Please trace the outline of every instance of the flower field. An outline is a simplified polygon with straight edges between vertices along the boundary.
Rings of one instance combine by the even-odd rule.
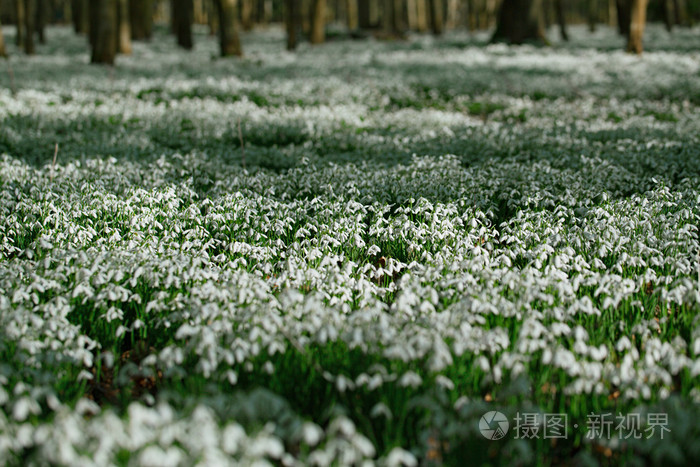
[[[140,43],[113,68],[90,66],[85,41],[66,28],[51,28],[36,57],[24,57],[13,48],[12,28],[4,27],[11,57],[0,68],[0,465],[366,465],[687,464],[700,457],[700,51],[700,30],[649,28],[643,57],[626,55],[612,30],[572,29],[573,42],[544,48],[486,45],[486,36],[451,33],[440,39],[416,35],[405,42],[336,40],[292,54],[283,51],[284,34],[275,28],[242,35],[247,56],[240,60],[218,60],[216,39],[199,30],[194,52],[179,51],[162,30],[152,43]],[[484,428],[482,416],[493,410],[505,415],[509,423],[501,440]]]

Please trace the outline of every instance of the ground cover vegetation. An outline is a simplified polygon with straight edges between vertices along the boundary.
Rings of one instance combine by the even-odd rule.
[[[276,28],[243,34],[247,56],[236,60],[219,59],[217,41],[195,27],[196,55],[179,49],[167,39],[138,44],[112,68],[90,66],[84,42],[64,26],[47,29],[48,41],[31,57],[13,55],[12,28],[4,28],[10,53],[0,92],[0,464],[164,465],[268,462],[274,465],[420,464],[686,464],[700,457],[700,318],[699,222],[700,206],[700,34],[696,28],[667,33],[653,25],[646,30],[644,56],[625,55],[613,30],[570,27],[570,41],[548,47],[488,45],[489,36],[450,32],[439,38],[417,35],[400,42],[332,41],[316,49],[300,43],[295,55],[281,50],[285,34]],[[565,413],[566,439],[514,436],[491,442],[479,432],[480,417],[495,409],[514,421],[518,414]],[[591,432],[590,414],[620,414],[609,437]],[[648,414],[666,414],[668,431],[649,434]],[[631,431],[635,414],[640,415],[642,438],[616,436]]]

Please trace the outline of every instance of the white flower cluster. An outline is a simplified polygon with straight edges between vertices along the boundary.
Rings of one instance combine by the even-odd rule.
[[[699,55],[652,49],[643,59],[585,48],[585,36],[566,49],[476,47],[460,34],[437,40],[415,37],[405,44],[334,44],[292,55],[274,50],[275,31],[251,35],[250,58],[239,62],[211,61],[205,52],[190,56],[161,43],[136,44],[134,58],[123,58],[113,75],[71,62],[79,45],[66,29],[50,29],[51,54],[12,60],[21,90],[0,90],[0,426],[0,464],[29,457],[38,464],[214,464],[351,465],[379,461],[388,465],[415,465],[426,450],[398,444],[379,428],[404,419],[409,397],[441,390],[455,400],[478,397],[484,387],[498,401],[498,389],[525,375],[536,384],[532,403],[548,404],[555,394],[582,401],[596,397],[618,401],[629,409],[676,395],[700,403],[700,244]],[[261,385],[287,399],[298,422],[290,432],[280,428],[286,421],[227,418],[210,399]],[[306,390],[349,405],[362,399],[363,423],[347,414],[312,420],[301,402]],[[186,393],[185,402],[169,402],[168,391]],[[55,142],[60,142],[56,165],[50,160]],[[151,389],[125,391],[138,383]],[[213,39],[200,46],[214,52]]]

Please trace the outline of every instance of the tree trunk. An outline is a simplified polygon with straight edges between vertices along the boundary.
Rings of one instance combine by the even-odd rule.
[[[444,10],[442,0],[429,0],[430,8],[431,29],[434,35],[441,35],[444,30]]]
[[[118,0],[118,52],[122,54],[128,55],[132,54],[131,33],[129,6],[129,0]]]
[[[647,0],[633,0],[632,4],[630,29],[627,46],[627,51],[631,53],[641,54],[643,50],[643,36],[646,19]]]
[[[617,0],[617,10],[618,30],[621,35],[628,37],[630,33],[631,15],[631,9],[633,0]]]
[[[3,34],[2,33],[1,24],[0,26],[0,57],[7,57]],[[2,2],[0,0],[0,6]],[[1,5],[0,7],[0,12],[1,10]]]
[[[27,55],[33,55],[35,52],[34,36],[36,12],[36,0],[24,0],[25,26],[24,50]]]
[[[416,0],[406,0],[406,10],[407,26],[409,30],[417,30],[417,11]]]
[[[252,30],[253,26],[253,11],[254,9],[253,0],[241,0],[241,26],[244,31],[248,31]]]
[[[382,28],[383,32],[388,36],[392,34],[394,23],[393,12],[394,14],[393,5],[393,0],[383,0],[383,4],[381,20]]]
[[[542,11],[542,0],[504,0],[499,11],[498,20],[496,30],[492,38],[493,42],[502,41],[513,44],[521,44],[527,42],[547,42],[544,30],[544,23]]]
[[[565,41],[569,41],[569,36],[567,30],[565,17],[564,12],[563,4],[563,0],[555,0],[555,5],[557,20],[559,26],[561,38]]]
[[[468,9],[467,14],[468,15],[467,22],[467,26],[470,33],[474,33],[478,29],[476,9],[476,0],[467,0],[467,5]]]
[[[555,13],[554,0],[543,0],[543,14],[544,24],[545,30],[549,30],[549,29],[555,22],[553,18],[557,15]]]
[[[287,50],[291,51],[296,49],[297,45],[297,33],[299,26],[299,14],[297,0],[285,0],[285,23],[287,35]]]
[[[675,19],[675,24],[677,25],[688,26],[688,11],[687,7],[686,0],[673,0],[674,5]]]
[[[90,5],[93,10],[91,16],[91,31],[94,30],[94,41],[92,49],[92,53],[91,62],[97,64],[104,64],[113,65],[114,63],[117,50],[117,0],[90,0]]]
[[[393,11],[392,15],[393,21],[393,29],[396,34],[401,35],[405,33],[407,21],[404,12],[404,0],[393,0],[393,4],[392,7]]]
[[[219,31],[219,22],[218,7],[216,7],[214,0],[206,1],[207,14],[209,30],[211,36],[218,35]]]
[[[326,6],[326,0],[314,0],[312,12],[310,42],[312,44],[320,44],[325,42]]]
[[[193,0],[172,0],[172,11],[171,9],[173,31],[176,36],[178,45],[187,50],[191,50],[193,47],[192,24],[193,6]]]
[[[219,33],[221,56],[243,56],[240,40],[238,33],[238,9],[237,0],[215,0],[218,9],[219,17]]]
[[[460,11],[459,7],[460,1],[458,0],[447,0],[446,18],[445,23],[447,29],[452,29],[456,28],[460,21]]]
[[[348,29],[351,31],[357,30],[359,26],[358,5],[358,0],[346,0],[347,22]]]
[[[25,5],[24,0],[15,0],[15,4],[16,26],[16,43],[17,47],[22,48],[24,47],[25,29],[26,16],[25,11]]]
[[[153,27],[153,0],[129,0],[129,12],[131,35],[132,40],[146,40],[151,39]]]
[[[37,34],[38,40],[41,45],[46,43],[45,33],[45,29],[47,16],[47,12],[51,6],[47,0],[36,0],[35,9],[35,31]]]
[[[300,18],[302,34],[306,37],[309,37],[311,33],[311,22],[313,16],[314,0],[296,0],[301,3],[299,7],[300,11]]]
[[[261,14],[260,15],[262,22],[266,24],[271,22],[273,15],[273,4],[272,0],[262,0],[260,7]]]
[[[369,0],[358,0],[358,21],[360,29],[367,29],[372,27],[371,20],[370,9],[370,5]]]
[[[595,32],[598,20],[598,0],[587,0],[587,21],[590,32]]]
[[[428,15],[427,0],[416,0],[416,28],[418,32],[426,32],[428,29]]]
[[[84,28],[85,24],[81,21],[82,17],[82,10],[83,4],[82,0],[71,0],[70,4],[71,6],[71,17],[75,33],[78,34],[82,34],[85,32]]]
[[[675,2],[674,0],[663,0],[664,7],[663,10],[663,17],[666,29],[669,32],[671,32],[674,24],[676,23]]]
[[[616,0],[608,0],[608,25],[611,27],[615,27],[618,23],[618,15],[617,11]]]

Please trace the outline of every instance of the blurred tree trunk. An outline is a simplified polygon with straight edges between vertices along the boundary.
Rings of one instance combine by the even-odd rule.
[[[325,29],[327,5],[325,0],[314,0],[313,5],[311,21],[311,27],[310,40],[311,44],[320,44],[325,42]]]
[[[48,0],[36,0],[35,9],[35,30],[37,34],[38,40],[41,45],[46,43],[45,33],[45,29],[46,25],[47,15],[51,5],[49,4]]]
[[[441,35],[444,30],[444,9],[442,0],[429,0],[430,8],[430,17],[431,29],[434,35]]]
[[[631,20],[627,46],[627,51],[631,53],[641,54],[643,50],[643,36],[646,19],[647,0],[632,0],[631,16]]]
[[[587,19],[588,27],[590,32],[595,32],[597,26],[598,18],[598,0],[587,0]]]
[[[547,42],[544,30],[544,24],[542,8],[542,0],[503,0],[498,18],[496,30],[491,41],[504,41],[513,44],[521,44],[525,42]]]
[[[313,4],[314,0],[296,0],[300,2],[300,18],[302,34],[306,37],[309,37],[311,33],[311,20],[313,16]]]
[[[203,4],[203,0],[193,0],[192,18],[193,24],[206,24],[206,20],[204,10]]]
[[[90,29],[93,39],[91,63],[113,65],[114,63],[117,50],[117,4],[116,0],[90,0],[91,15]]]
[[[273,15],[273,4],[272,0],[263,0],[259,5],[261,21],[266,24],[271,22]]]
[[[678,25],[688,26],[688,12],[687,7],[686,0],[673,0],[675,16],[675,24]]]
[[[675,0],[663,0],[663,17],[665,26],[667,31],[671,32],[675,23],[676,25]]]
[[[153,27],[153,0],[129,0],[129,12],[131,35],[132,40],[146,40],[151,39]]]
[[[210,35],[218,35],[219,29],[219,20],[218,11],[215,5],[215,0],[209,0],[205,3],[207,10],[208,23]]]
[[[416,0],[416,30],[419,32],[426,32],[428,29],[428,15],[427,0]]]
[[[71,16],[75,33],[78,34],[82,34],[86,33],[87,25],[87,21],[86,6],[83,0],[71,0],[70,4],[71,6]]]
[[[407,27],[407,19],[405,13],[404,4],[404,0],[393,0],[393,15],[392,13],[393,21],[393,29],[396,34],[401,35],[405,34]]]
[[[618,24],[617,13],[616,1],[614,0],[608,0],[608,24],[610,27],[614,27]]]
[[[447,5],[446,14],[445,25],[447,29],[452,29],[456,28],[460,20],[460,15],[459,6],[460,0],[447,0]]]
[[[254,9],[253,0],[241,0],[241,26],[244,31],[248,31],[252,30],[253,26],[253,13]]]
[[[358,0],[346,0],[347,22],[348,29],[351,31],[357,30],[359,26]]]
[[[630,33],[631,15],[631,9],[633,0],[617,0],[617,10],[618,30],[621,35],[628,37]]]
[[[553,18],[557,15],[555,13],[554,0],[543,0],[543,14],[544,24],[545,30],[548,30],[555,22]]]
[[[358,4],[358,21],[360,29],[367,29],[372,27],[371,21],[370,6],[370,0],[357,0]]]
[[[393,0],[383,0],[381,21],[383,33],[387,35],[387,37],[391,35],[393,31],[394,25],[394,4]]]
[[[296,49],[297,45],[297,37],[299,26],[299,13],[297,0],[285,0],[285,23],[287,35],[287,50],[291,51]]]
[[[35,52],[34,36],[36,12],[36,0],[24,0],[24,6],[25,19],[24,26],[25,33],[24,42],[24,50],[27,55],[33,55]]]
[[[417,30],[417,9],[416,0],[406,0],[406,10],[407,28],[410,30]]]
[[[129,55],[132,53],[131,34],[131,30],[129,8],[129,0],[118,0],[118,53]]]
[[[476,4],[476,0],[467,0],[467,25],[468,29],[471,33],[475,32],[478,28],[477,19]]]
[[[242,56],[243,54],[238,33],[238,9],[237,0],[215,0],[219,15],[219,35],[221,56]]]
[[[16,43],[17,47],[21,48],[24,46],[25,28],[25,5],[24,0],[15,0],[15,4],[16,30]]]
[[[7,57],[7,55],[4,41],[4,37],[3,37],[1,25],[0,26],[0,57]],[[1,7],[2,1],[0,0],[0,10],[1,12]]]
[[[569,41],[569,37],[566,25],[566,21],[565,17],[563,4],[563,0],[554,0],[556,12],[557,22],[559,26],[561,38],[565,41]]]
[[[171,9],[173,31],[176,36],[178,45],[187,50],[191,50],[193,47],[192,24],[193,8],[193,0],[172,0],[172,11]]]

